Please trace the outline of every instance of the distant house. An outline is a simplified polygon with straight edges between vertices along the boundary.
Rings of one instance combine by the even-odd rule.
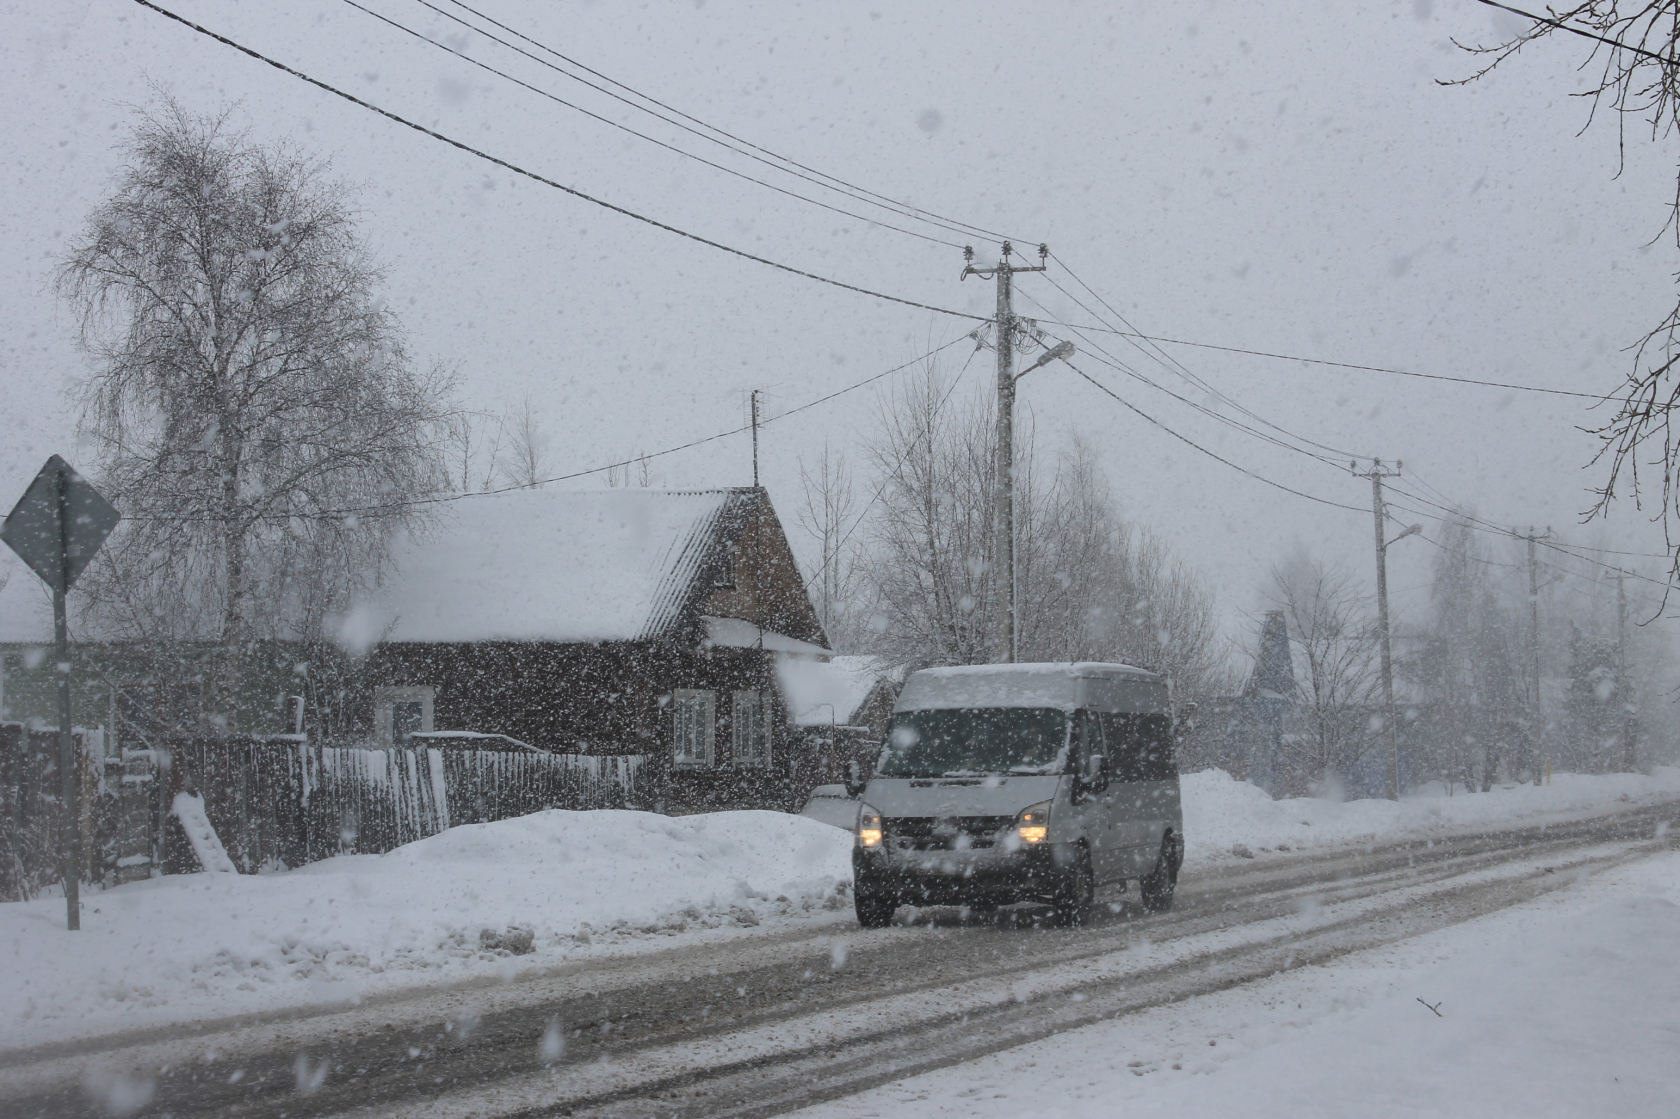
[[[671,809],[788,805],[825,777],[826,762],[799,733],[777,666],[824,661],[832,655],[774,510],[762,488],[686,491],[632,489],[580,492],[525,490],[452,501],[435,531],[398,549],[393,577],[353,614],[349,629],[370,647],[366,668],[375,740],[390,744],[414,732],[465,731],[501,735],[541,749],[569,753],[647,756],[645,802]]]
[[[872,656],[837,656],[825,661],[802,658],[785,658],[777,664],[778,681],[796,734],[808,743],[811,750],[826,759],[826,780],[838,780],[844,762],[856,759],[868,772],[883,742],[897,696],[907,672],[906,668]]]

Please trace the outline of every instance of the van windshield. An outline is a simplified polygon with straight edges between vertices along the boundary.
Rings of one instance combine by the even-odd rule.
[[[1050,708],[966,708],[896,713],[876,773],[890,777],[940,777],[1059,773],[1062,767],[1067,736],[1068,715],[1063,711]]]

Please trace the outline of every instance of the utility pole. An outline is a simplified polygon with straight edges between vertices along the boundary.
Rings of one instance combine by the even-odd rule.
[[[1636,737],[1637,729],[1633,706],[1633,693],[1631,688],[1626,629],[1627,604],[1625,595],[1624,572],[1617,570],[1618,617],[1618,668],[1617,697],[1623,709],[1623,769],[1627,772],[1635,772],[1638,768],[1637,745]]]
[[[1390,628],[1386,576],[1386,550],[1389,543],[1386,539],[1386,515],[1381,481],[1386,477],[1399,476],[1402,464],[1397,459],[1393,469],[1385,469],[1380,460],[1374,460],[1371,469],[1364,472],[1357,471],[1357,464],[1352,464],[1355,475],[1369,478],[1372,484],[1375,531],[1380,660],[1384,702],[1384,723],[1388,745],[1387,758],[1388,798],[1398,801],[1400,792],[1396,719],[1394,702]],[[1422,526],[1415,526],[1401,535],[1410,535]]]
[[[752,447],[753,485],[755,489],[760,486],[759,469],[758,429],[759,425],[759,402],[760,389],[751,390],[750,396]]]
[[[971,275],[996,278],[997,426],[996,471],[997,503],[994,554],[995,582],[999,590],[997,616],[998,636],[996,662],[1013,663],[1016,653],[1016,595],[1013,502],[1013,411],[1017,378],[1013,370],[1013,335],[1015,320],[1012,310],[1012,276],[1017,273],[1046,271],[1047,245],[1039,245],[1040,266],[1018,266],[1011,264],[1012,244],[1005,240],[998,265],[988,268],[973,265],[973,247],[964,248],[966,265],[961,278]]]
[[[1543,720],[1538,629],[1538,582],[1536,552],[1537,542],[1550,536],[1550,528],[1544,533],[1537,533],[1531,524],[1529,534],[1513,534],[1527,541],[1527,565],[1529,581],[1530,628],[1529,637],[1529,654],[1533,703],[1531,736],[1534,771],[1534,785],[1544,785],[1547,775],[1543,744]]]

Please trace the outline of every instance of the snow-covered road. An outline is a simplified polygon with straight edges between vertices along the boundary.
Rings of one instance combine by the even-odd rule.
[[[760,929],[757,936],[484,986],[335,1013],[243,1024],[208,1035],[0,1062],[0,1109],[11,1115],[101,1114],[108,1104],[152,1094],[152,1106],[178,1114],[323,1115],[370,1108],[387,1115],[487,1115],[549,1110],[618,1115],[763,1115],[872,1088],[941,1068],[1057,1034],[1188,999],[1187,1007],[1276,973],[1334,961],[1529,901],[1573,883],[1578,875],[1643,857],[1668,842],[1655,836],[1676,811],[1668,804],[1590,820],[1403,842],[1208,860],[1183,887],[1177,912],[1145,917],[1121,894],[1084,930],[1049,930],[1009,912],[986,922],[939,910],[910,926],[867,933],[839,924]]]

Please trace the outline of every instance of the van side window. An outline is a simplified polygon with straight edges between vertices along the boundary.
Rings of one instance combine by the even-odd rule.
[[[1164,781],[1174,779],[1177,775],[1169,716],[1156,714],[1104,713],[1102,717],[1109,747],[1113,779],[1120,782]]]

